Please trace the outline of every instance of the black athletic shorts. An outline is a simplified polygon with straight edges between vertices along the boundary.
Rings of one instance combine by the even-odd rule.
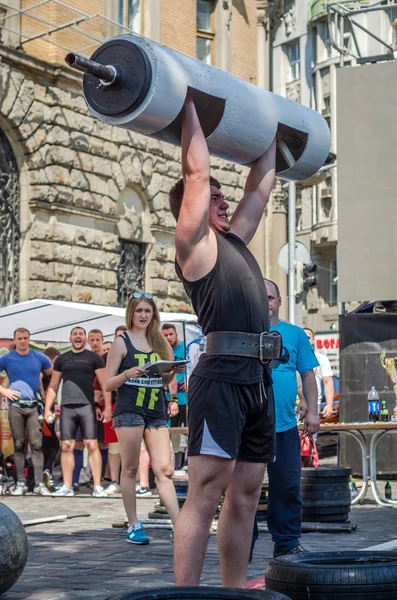
[[[249,384],[236,384],[206,379],[193,375],[189,379],[188,442],[188,456],[209,455],[241,460],[249,462],[271,462],[275,460],[275,412],[272,386],[261,383]]]
[[[97,439],[97,421],[94,407],[91,405],[79,405],[65,406],[61,405],[60,422],[60,428],[61,440],[76,440],[76,435],[78,427],[81,431],[82,439],[85,440]]]

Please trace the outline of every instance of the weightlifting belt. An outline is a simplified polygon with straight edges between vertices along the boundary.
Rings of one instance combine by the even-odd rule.
[[[281,335],[277,332],[264,332],[259,334],[239,332],[215,331],[207,334],[206,339],[206,353],[209,355],[225,355],[255,358],[260,360],[264,364],[274,360],[280,359],[282,352],[282,340]]]

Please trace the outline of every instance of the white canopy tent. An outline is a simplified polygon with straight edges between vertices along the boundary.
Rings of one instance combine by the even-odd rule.
[[[79,325],[87,331],[96,328],[103,332],[105,340],[113,340],[115,330],[117,326],[125,323],[125,308],[43,299],[34,299],[0,309],[0,339],[13,339],[13,332],[19,327],[24,327],[30,331],[32,341],[43,343],[69,343],[70,331],[72,327]],[[161,322],[197,323],[197,316],[187,313],[176,313],[160,312]]]

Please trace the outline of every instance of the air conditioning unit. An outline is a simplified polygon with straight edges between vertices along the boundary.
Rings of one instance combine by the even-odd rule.
[[[326,187],[322,189],[321,190],[321,198],[328,198],[332,197],[332,188],[330,187]]]

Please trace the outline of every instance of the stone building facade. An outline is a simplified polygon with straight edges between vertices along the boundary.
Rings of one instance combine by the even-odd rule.
[[[174,220],[168,209],[168,190],[181,174],[179,148],[121,129],[108,126],[90,117],[82,95],[81,77],[61,64],[59,48],[51,55],[44,50],[51,46],[43,38],[21,47],[18,36],[0,28],[0,130],[0,177],[19,183],[13,197],[3,188],[0,192],[2,212],[10,212],[15,228],[7,226],[2,232],[2,247],[0,299],[2,305],[34,298],[45,298],[110,305],[124,305],[133,289],[142,289],[154,293],[161,310],[184,311],[192,309],[174,270]],[[197,44],[197,11],[210,9],[211,30],[203,34],[210,41],[211,53],[207,59],[252,82],[256,83],[256,0],[217,0],[141,0],[140,8],[147,13],[142,32],[191,55],[195,55]],[[241,196],[246,174],[246,168],[213,158],[213,175],[219,179],[232,210]],[[103,3],[99,0],[90,0],[85,10],[101,12]],[[69,29],[67,42],[72,48],[74,32]],[[16,26],[24,33],[24,22],[21,16]],[[175,23],[183,21],[190,26],[175,28]],[[70,0],[69,6],[77,7],[77,0]],[[67,43],[57,34],[59,43]],[[11,158],[1,162],[1,156]]]

